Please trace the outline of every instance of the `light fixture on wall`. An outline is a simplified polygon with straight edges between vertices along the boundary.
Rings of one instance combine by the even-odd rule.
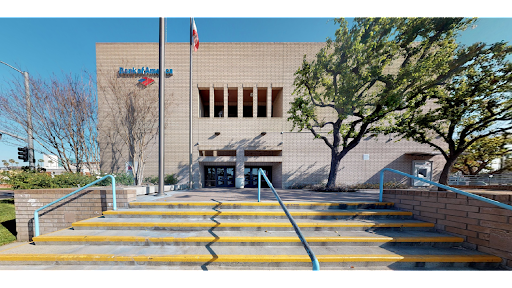
[[[251,91],[250,96],[251,97],[253,97],[253,93]]]
[[[217,136],[220,135],[220,132],[215,132],[216,137]]]
[[[263,136],[267,134],[267,132],[261,132],[262,137]]]

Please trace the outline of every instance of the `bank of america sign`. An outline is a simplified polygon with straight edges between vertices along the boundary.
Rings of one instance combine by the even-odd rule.
[[[127,76],[134,75],[132,76],[151,75],[159,75],[159,69],[151,69],[147,67],[141,67],[140,69],[132,67],[133,68],[126,68],[120,67],[119,70],[119,75],[122,76]],[[165,69],[165,75],[166,77],[173,76],[173,69]]]

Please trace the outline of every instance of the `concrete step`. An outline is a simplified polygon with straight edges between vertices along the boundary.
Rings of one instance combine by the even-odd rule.
[[[215,229],[213,231],[223,231],[270,230],[294,231],[292,226],[287,218],[273,219],[270,223],[269,219],[252,219],[248,221],[244,219],[239,220],[235,219],[218,219],[211,220],[197,219],[192,217],[188,218],[140,218],[106,218],[101,216],[73,223],[72,225],[75,230],[87,229],[132,230],[154,230],[187,231]],[[432,230],[435,224],[416,220],[398,220],[390,219],[364,220],[347,220],[301,219],[296,221],[302,231],[334,231],[357,230],[365,230],[369,229],[377,231],[384,230]]]
[[[120,230],[77,230],[67,229],[32,238],[36,245],[46,244],[59,245],[85,244],[90,245],[125,245],[144,246],[167,245],[199,245],[220,246],[224,245],[239,246],[303,246],[295,231],[274,231],[270,230],[264,231],[190,231]],[[450,247],[457,243],[463,242],[463,238],[440,234],[436,232],[416,231],[383,231],[378,233],[362,231],[304,231],[303,234],[310,246],[327,246],[344,245],[357,246],[414,245],[418,246],[423,245],[439,247]]]
[[[241,250],[235,246],[136,246],[114,245],[34,245],[26,244],[0,252],[0,265],[142,265],[158,265],[177,266],[181,269],[257,269],[312,269],[311,261],[303,247],[279,246],[246,246]],[[312,248],[319,261],[321,269],[345,269],[349,267],[360,268],[372,267],[376,268],[409,269],[418,267],[428,269],[433,269],[443,267],[475,267],[485,269],[493,269],[497,267],[501,259],[495,256],[490,256],[476,251],[459,248],[439,248],[408,246],[381,247],[375,246],[320,246]]]
[[[129,203],[129,208],[147,208],[160,209],[164,208],[171,209],[198,209],[202,208],[217,209],[274,209],[283,210],[277,201],[251,202],[230,201],[228,202],[213,201],[191,202],[171,202],[163,201],[161,202],[133,202]],[[288,209],[314,209],[318,210],[341,209],[373,209],[378,208],[380,209],[393,208],[394,203],[390,202],[310,202],[287,201],[283,202]]]
[[[170,217],[177,218],[184,217],[182,218],[195,217],[201,219],[216,219],[220,218],[235,219],[243,219],[272,218],[276,219],[281,218],[288,218],[283,211],[272,209],[257,209],[259,210],[249,209],[224,210],[200,209],[195,210],[187,209],[175,209],[159,210],[143,208],[132,208],[128,209],[121,209],[114,211],[104,211],[103,214],[106,217],[146,217],[161,218]],[[389,219],[410,219],[413,213],[392,209],[373,209],[369,210],[363,209],[334,209],[327,211],[323,210],[303,209],[298,210],[291,210],[289,211],[294,219],[380,219],[384,218]]]

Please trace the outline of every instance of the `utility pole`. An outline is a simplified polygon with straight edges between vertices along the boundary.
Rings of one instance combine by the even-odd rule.
[[[35,169],[35,160],[34,153],[33,138],[31,110],[30,85],[29,87],[29,76],[28,72],[21,71],[6,63],[2,61],[0,61],[3,64],[11,68],[20,73],[24,76],[25,93],[26,97],[27,121],[27,133],[28,137],[27,138],[28,154],[28,158],[29,166],[31,170]]]

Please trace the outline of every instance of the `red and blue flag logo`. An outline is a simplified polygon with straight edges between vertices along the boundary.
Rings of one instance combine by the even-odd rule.
[[[147,87],[151,84],[154,83],[154,80],[150,78],[146,77],[144,77],[139,80],[138,80],[140,85],[144,85],[142,86]]]

